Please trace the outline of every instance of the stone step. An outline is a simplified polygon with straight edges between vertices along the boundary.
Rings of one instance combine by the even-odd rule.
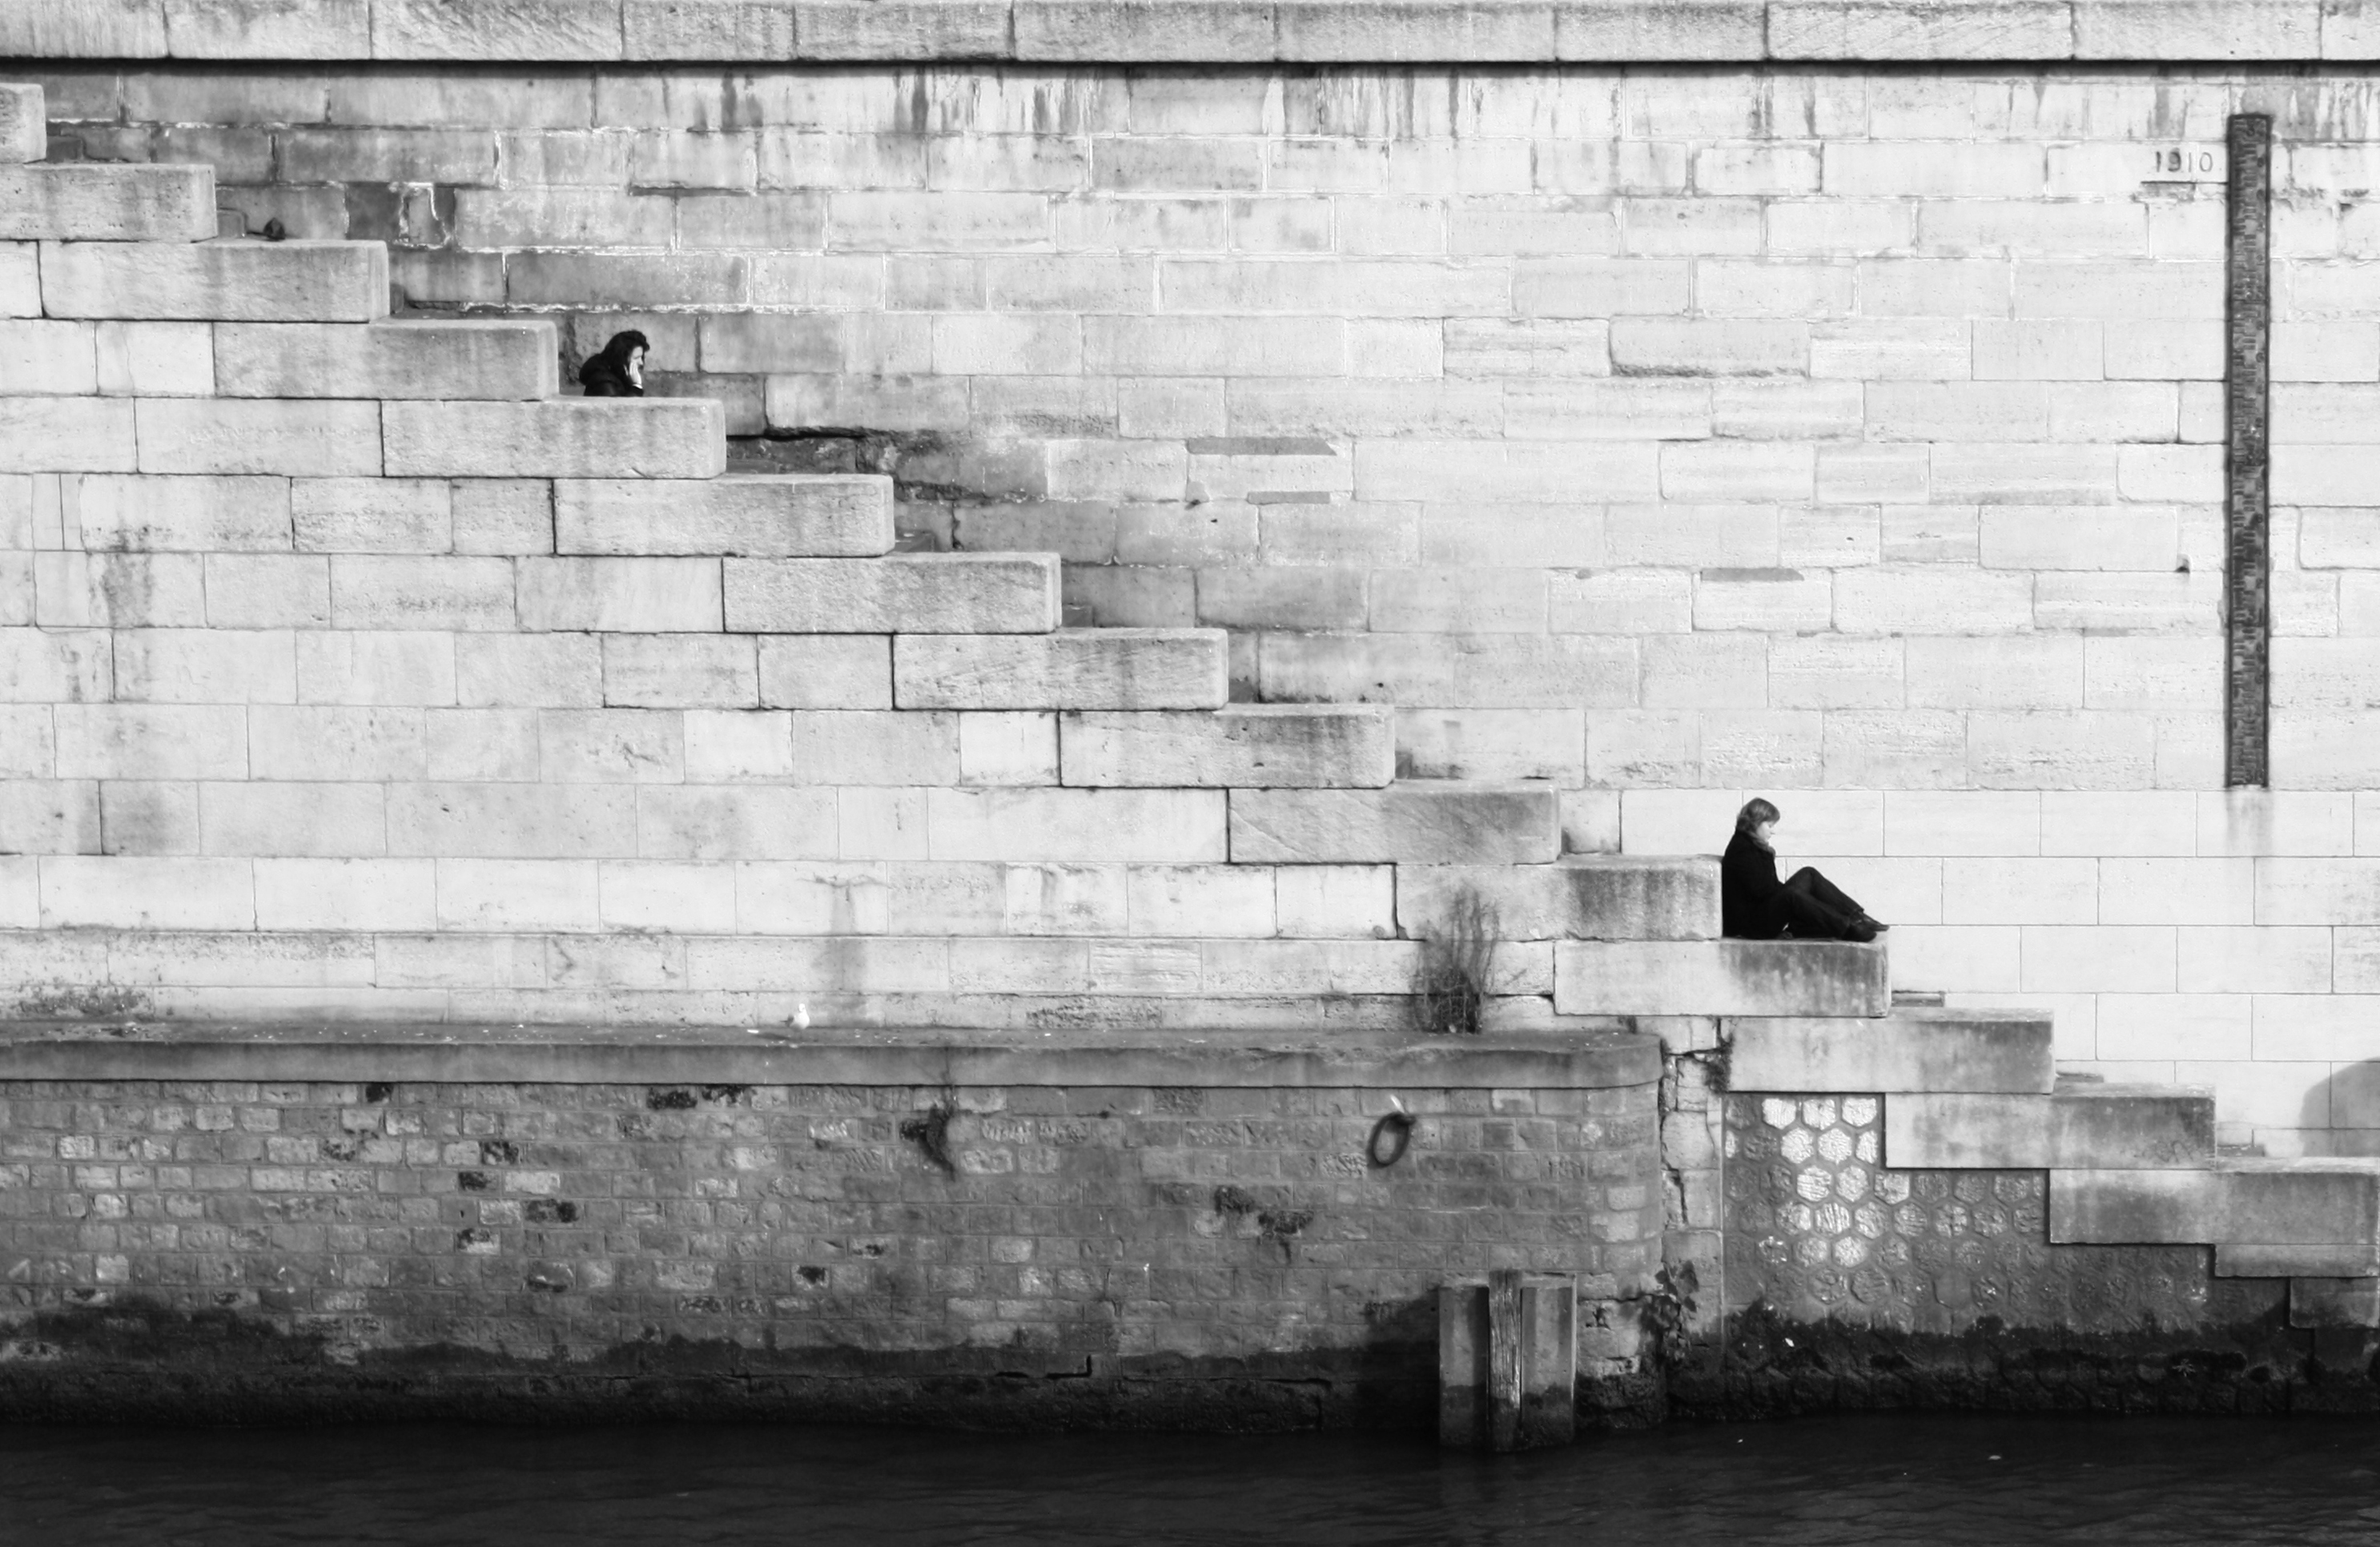
[[[860,558],[725,559],[725,626],[729,632],[797,634],[1046,634],[1057,628],[1061,617],[1060,562],[1054,554],[932,554]]]
[[[2353,1276],[2292,1276],[2289,1292],[2290,1326],[2301,1329],[2353,1327],[2367,1329],[2380,1324],[2380,1282],[2370,1275]]]
[[[2380,1244],[2266,1245],[2216,1242],[2214,1252],[2215,1276],[2261,1278],[2301,1275],[2338,1278],[2366,1278],[2380,1275]]]
[[[1398,870],[1398,921],[1408,935],[1421,932],[1431,921],[1443,917],[1459,891],[1469,887],[1497,912],[1500,938],[1512,939],[1693,940],[1717,938],[1721,927],[1718,862],[1704,856],[1583,855],[1564,857],[1554,864],[1515,867],[1464,865],[1404,865]]]
[[[1228,639],[1220,630],[1121,628],[1064,630],[1042,635],[903,635],[892,641],[893,700],[901,708],[1157,710],[1218,708],[1227,701]],[[1183,783],[1186,780],[1085,780],[1076,783]]]
[[[216,221],[213,171],[206,165],[54,163],[0,164],[0,239],[86,242],[197,243],[215,236]]]
[[[213,241],[180,244],[78,242],[42,243],[41,263],[43,310],[47,316],[64,318],[254,321],[370,321],[386,316],[390,303],[387,248],[382,243],[293,240],[285,242]]]
[[[46,152],[46,120],[43,90],[36,84],[0,84],[0,165],[41,162]]]
[[[705,480],[561,480],[555,486],[556,550],[567,554],[776,557],[863,557],[888,554],[895,543],[891,478],[871,475],[737,475]]]
[[[2046,1011],[1900,1007],[1876,1019],[1768,1019],[1765,1015],[1732,1019],[1720,1029],[1730,1046],[1730,1085],[1735,1090],[1790,1093],[2008,1093],[2046,1095],[2056,1088],[2052,1015]],[[1810,949],[1811,943],[1778,943],[1794,949]]]
[[[1545,864],[1558,858],[1560,846],[1556,792],[1550,785],[1403,781],[1378,790],[1240,790],[1231,797],[1231,856],[1234,863],[1336,864],[1342,863],[1480,864]]]
[[[2216,1160],[2213,1093],[2207,1088],[2140,1085],[2099,1085],[2061,1088],[2049,1095],[1968,1093],[1892,1094],[1885,1104],[1885,1163],[1898,1168],[2204,1169]]]
[[[1694,941],[1557,941],[1556,1010],[1564,1014],[1600,1015],[1814,1017],[1879,1017],[1889,1009],[1888,962],[1883,947],[1845,942],[1721,939]]]
[[[1215,710],[1171,713],[1069,712],[1060,719],[1061,783],[1087,786],[1366,789],[1384,787],[1394,778],[1394,711],[1384,705],[1241,705]],[[1224,648],[1219,635],[1215,646],[1217,684],[1220,691]]]
[[[382,408],[386,474],[391,477],[674,478],[710,478],[722,472],[726,459],[723,405],[710,399],[555,398],[543,401],[392,401]]]
[[[216,391],[223,395],[247,397],[433,400],[544,399],[558,393],[558,333],[552,322],[508,319],[484,321],[387,320],[364,326],[332,323],[223,323],[214,329]]]
[[[2205,1169],[2052,1169],[2049,1174],[2049,1230],[2051,1241],[2111,1244],[2214,1243],[2235,1246],[2352,1248],[2366,1253],[2380,1246],[2380,1158],[2221,1159]]]

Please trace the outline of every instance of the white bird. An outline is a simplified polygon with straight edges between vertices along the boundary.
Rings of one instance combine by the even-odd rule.
[[[807,1030],[811,1024],[811,1018],[805,1001],[797,1004],[796,1009],[793,1019],[794,1025],[798,1029]]]

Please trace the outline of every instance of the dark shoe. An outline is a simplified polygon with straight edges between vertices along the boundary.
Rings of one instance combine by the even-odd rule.
[[[1888,932],[1891,926],[1863,912],[1855,922],[1866,926],[1878,934]]]
[[[1879,927],[1863,918],[1846,925],[1844,938],[1855,943],[1871,943],[1876,938]]]

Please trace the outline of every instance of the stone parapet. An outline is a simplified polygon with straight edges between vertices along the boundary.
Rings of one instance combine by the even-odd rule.
[[[27,58],[596,63],[980,61],[1210,64],[1431,62],[1491,64],[1570,63],[2323,61],[2380,58],[2380,27],[2362,0],[715,0],[697,6],[679,0],[408,0],[292,7],[276,0],[117,0],[109,5],[16,5],[0,11],[0,54]]]
[[[884,1028],[742,1031],[734,1028],[602,1024],[513,1026],[418,1023],[226,1021],[159,1023],[75,1021],[0,1022],[0,1080],[140,1080],[620,1083],[683,1082],[832,1085],[1330,1088],[1603,1089],[1648,1085],[1660,1076],[1659,1043],[1620,1032],[1550,1032],[1461,1038],[1381,1031],[1151,1032],[1131,1027],[1084,1027],[1054,1032]]]

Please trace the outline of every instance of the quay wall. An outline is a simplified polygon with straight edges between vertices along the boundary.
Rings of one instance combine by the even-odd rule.
[[[2106,1077],[2214,1083],[2226,1139],[2278,1154],[2380,1149],[2380,649],[2372,407],[2380,400],[2380,254],[2368,204],[2380,92],[2349,52],[2343,8],[2110,6],[2054,6],[2065,43],[2005,26],[1969,42],[2020,64],[1961,64],[1946,32],[1780,50],[1777,6],[1755,47],[1720,23],[1748,7],[1625,7],[1709,21],[1707,65],[1650,31],[1561,65],[1523,42],[1430,42],[1426,64],[1284,62],[1221,30],[1173,66],[974,58],[991,47],[929,40],[916,63],[788,62],[735,33],[693,64],[512,39],[500,64],[334,38],[212,63],[142,62],[169,42],[24,40],[57,158],[210,162],[231,228],[385,240],[406,308],[554,317],[566,369],[619,326],[650,334],[662,389],[722,400],[738,466],[889,472],[911,547],[1061,552],[1071,622],[1228,629],[1234,697],[1392,703],[1401,774],[1556,789],[1572,852],[1706,852],[1747,792],[1780,801],[1789,863],[1817,863],[1890,922],[1897,985],[2057,1010],[2061,1059]],[[2223,125],[2242,109],[2274,115],[2273,789],[2222,789]],[[96,848],[232,898],[249,859],[200,820],[200,780],[264,777],[50,757],[45,716],[82,716],[50,675],[17,685],[16,791],[67,814],[7,846],[64,856]],[[488,642],[431,618],[353,658],[348,719],[495,717],[455,675]],[[1342,984],[1392,993],[1410,972],[1380,868],[1330,893]],[[34,595],[59,491],[0,477],[8,617],[46,623],[86,603]],[[287,708],[234,707],[212,686],[140,686],[119,635],[117,700],[179,696],[228,745],[306,721],[320,673],[274,668]],[[114,912],[21,860],[0,860],[0,908],[17,926],[110,926]],[[672,692],[767,702],[746,645],[662,646]],[[661,707],[636,731],[669,746],[631,765],[577,755],[577,797],[621,803],[610,781],[694,778]],[[1133,878],[1119,866],[1050,929],[1115,936]],[[398,865],[398,818],[367,816],[324,842],[356,864]],[[568,930],[606,927],[591,864],[552,878]],[[623,702],[590,654],[561,691],[594,722]],[[158,1002],[237,1008],[200,974],[165,973]],[[1251,902],[1221,932],[1293,935],[1289,911]],[[880,986],[977,980],[931,964],[886,967]],[[2171,47],[2105,30],[2118,14],[2164,17]],[[457,970],[492,1005],[518,958]],[[1211,814],[1169,796],[1154,825],[1189,835]],[[282,618],[239,647],[287,655]],[[1029,761],[1042,730],[999,727]],[[672,970],[622,960],[610,983]],[[486,857],[463,822],[451,858]]]
[[[1654,1044],[1620,1035],[1534,1048],[1385,1045],[1345,1033],[1305,1045],[834,1044],[550,1033],[534,1041],[267,1027],[251,1041],[94,1038],[88,1030],[12,1027],[0,1089],[0,1417],[710,1416],[1237,1429],[1366,1426],[1428,1430],[1437,1408],[1437,1290],[1444,1279],[1510,1266],[1572,1275],[1579,1289],[1581,1404],[1606,1422],[1658,1416],[1658,1382],[1645,1372],[1641,1303],[1662,1253]],[[1366,1146],[1394,1101],[1415,1118],[1407,1154]]]

